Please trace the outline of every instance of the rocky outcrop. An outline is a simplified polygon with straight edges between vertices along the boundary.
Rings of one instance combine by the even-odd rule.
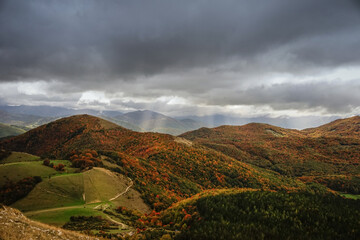
[[[94,240],[99,238],[92,237],[84,235],[74,232],[54,227],[33,221],[27,218],[18,210],[2,205],[0,205],[0,239],[13,240],[25,239],[54,240],[61,240],[65,239],[70,240]]]

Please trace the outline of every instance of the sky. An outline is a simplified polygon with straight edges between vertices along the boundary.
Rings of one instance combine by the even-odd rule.
[[[0,0],[0,105],[43,105],[110,110],[127,110],[148,109],[174,116],[188,115],[227,114],[247,117],[260,116],[347,116],[358,115],[360,111],[360,1],[342,0],[180,0],[108,0],[104,1],[86,0],[34,0],[30,1],[14,0]]]

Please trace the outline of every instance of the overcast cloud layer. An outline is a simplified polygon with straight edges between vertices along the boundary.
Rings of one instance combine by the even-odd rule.
[[[0,1],[0,100],[2,104],[54,105],[72,107],[88,107],[108,109],[149,109],[174,115],[225,112],[247,116],[268,114],[273,115],[348,115],[359,114],[360,106],[360,5],[358,1],[342,0],[257,0],[250,1],[232,0],[161,0],[102,1],[82,0],[74,1],[36,0],[30,1],[12,0]]]

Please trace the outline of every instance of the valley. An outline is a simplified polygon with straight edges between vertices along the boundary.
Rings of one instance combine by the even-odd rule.
[[[28,218],[58,227],[84,232],[101,237],[111,236],[120,239],[131,239],[133,235],[153,239],[168,237],[179,239],[222,239],[236,239],[241,235],[256,234],[251,224],[263,224],[262,234],[280,238],[287,236],[288,224],[299,222],[306,225],[314,216],[309,207],[318,208],[321,214],[319,229],[313,232],[306,230],[310,235],[323,233],[344,236],[339,229],[328,228],[327,220],[336,217],[324,214],[341,203],[342,228],[354,233],[347,236],[351,238],[357,234],[356,226],[360,226],[356,219],[360,211],[357,203],[360,189],[359,162],[359,138],[353,126],[358,126],[359,118],[345,119],[338,136],[331,130],[328,137],[327,130],[290,130],[264,124],[250,124],[242,126],[223,126],[216,128],[202,128],[175,137],[167,134],[135,132],[103,119],[88,115],[76,115],[57,120],[29,131],[19,136],[1,141],[2,157],[0,164],[2,199],[12,207],[21,210]],[[243,222],[242,218],[231,218],[229,214],[213,218],[208,213],[212,211],[227,211],[229,210],[243,214],[254,214],[255,209],[263,213]],[[274,222],[282,222],[277,231],[271,233],[269,226]],[[244,198],[246,209],[240,210],[238,197]],[[219,235],[214,231],[217,227],[227,229],[228,236],[221,230]],[[274,204],[278,202],[293,202],[288,207]],[[307,213],[298,220],[296,214],[300,211]],[[304,231],[297,225],[291,225],[294,231]],[[263,214],[271,214],[268,219],[262,219]],[[318,201],[324,201],[325,206],[316,205]],[[235,225],[244,226],[245,231],[238,229]],[[208,205],[214,197],[214,207]],[[284,218],[278,218],[278,214],[283,214]],[[228,220],[216,222],[223,218]]]

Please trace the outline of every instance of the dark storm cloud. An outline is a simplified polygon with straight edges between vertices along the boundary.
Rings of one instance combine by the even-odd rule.
[[[274,110],[322,108],[330,112],[345,112],[360,106],[358,95],[359,85],[354,81],[335,83],[320,77],[325,72],[329,72],[336,68],[360,66],[360,1],[341,0],[221,0],[155,0],[151,1],[79,0],[75,1],[35,0],[31,1],[13,0],[0,0],[0,80],[3,84],[14,83],[11,90],[1,89],[2,101],[17,104],[29,102],[52,102],[77,103],[83,92],[93,90],[105,92],[113,104],[131,108],[161,108],[169,111],[176,106],[156,100],[163,96],[173,96],[188,100],[189,110],[199,104],[211,106],[240,105],[271,106]],[[38,81],[49,83],[40,96],[21,92],[17,84]],[[297,77],[275,84],[270,77],[274,72]],[[313,77],[318,82],[310,84],[296,79]],[[110,98],[118,94],[129,99]],[[31,90],[37,92],[36,86]]]
[[[360,81],[348,81],[346,82],[327,82],[305,83],[291,83],[275,84],[268,86],[262,86],[249,89],[242,91],[237,91],[230,95],[226,95],[221,92],[217,92],[213,98],[207,103],[210,104],[248,105],[265,105],[269,104],[274,110],[295,109],[302,110],[321,107],[326,109],[329,113],[337,113],[341,114],[349,112],[360,105]]]
[[[12,0],[2,2],[0,8],[0,73],[2,81],[30,79],[45,79],[52,78],[74,82],[82,80],[89,82],[93,80],[131,79],[141,75],[152,75],[166,70],[208,66],[233,58],[251,61],[256,56],[272,49],[287,46],[287,51],[295,56],[297,64],[316,63],[316,65],[335,65],[358,61],[360,32],[359,9],[354,1],[318,0],[291,1],[285,0],[257,1],[209,1],[157,1],[66,1],[41,0],[29,1]]]

